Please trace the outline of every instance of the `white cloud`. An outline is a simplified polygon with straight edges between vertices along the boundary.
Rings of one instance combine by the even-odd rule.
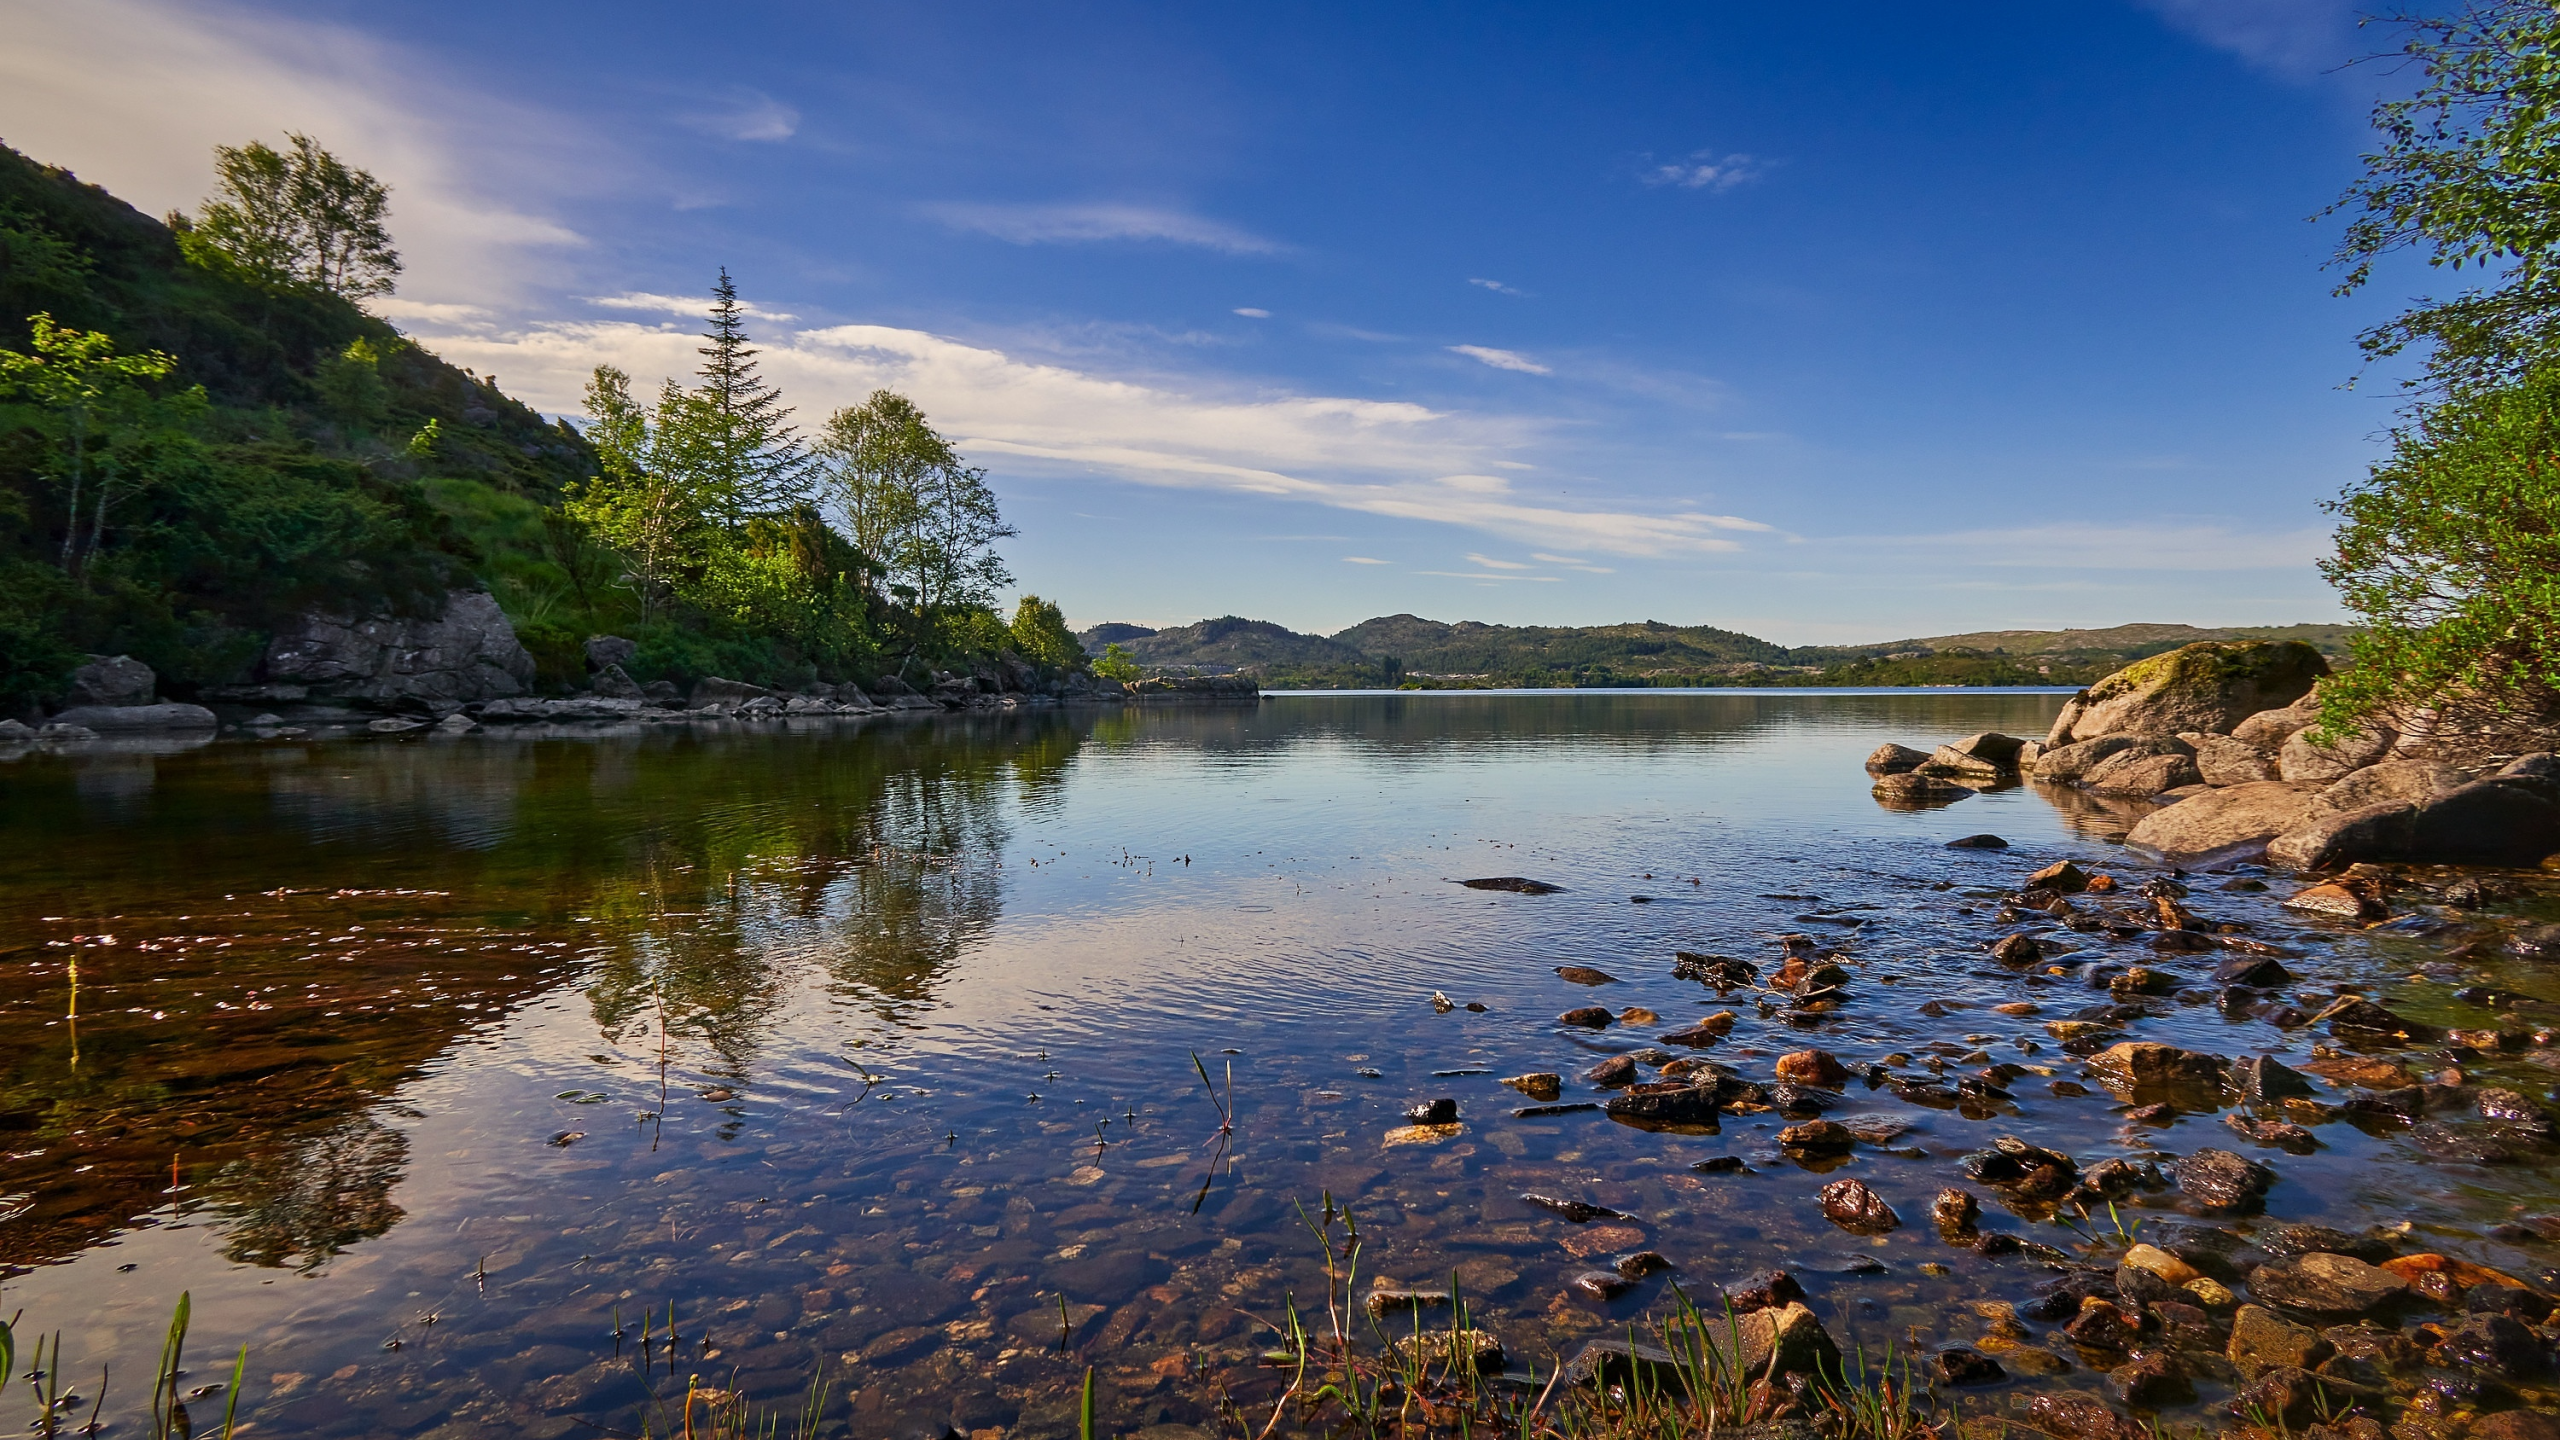
[[[1523,296],[1526,292],[1504,283],[1492,279],[1471,277],[1467,283],[1501,294],[1513,296]]]
[[[1731,532],[1770,527],[1734,517],[1513,494],[1510,481],[1475,470],[1488,454],[1515,453],[1547,434],[1547,423],[1529,418],[1441,411],[1408,402],[1271,392],[1199,381],[1142,381],[1110,377],[917,330],[864,324],[757,335],[766,371],[809,420],[885,386],[909,394],[966,453],[1019,474],[1098,475],[1132,484],[1244,494],[1378,516],[1451,525],[1521,541],[1638,557],[1737,551]],[[598,363],[616,364],[642,382],[694,372],[697,340],[685,327],[603,319],[556,322],[509,330],[461,330],[434,338],[435,347],[453,362],[508,376],[510,390],[548,412],[576,414],[587,373]]]
[[[1765,172],[1765,166],[1747,153],[1718,156],[1713,150],[1700,150],[1682,159],[1664,163],[1648,163],[1637,177],[1645,184],[1720,193],[1757,179]]]
[[[2231,53],[2260,70],[2289,78],[2304,78],[2343,63],[2357,55],[2359,7],[2348,0],[2138,0],[2172,28],[2213,47]]]
[[[1557,565],[1583,573],[1598,574],[1616,574],[1614,567],[1594,566],[1582,557],[1549,554],[1541,552],[1533,552],[1533,559],[1550,564]]]
[[[1270,318],[1272,312],[1265,309],[1254,307],[1238,307],[1231,312],[1242,317],[1261,319]]]
[[[738,91],[724,98],[715,109],[700,111],[682,117],[687,125],[705,133],[742,142],[774,142],[790,139],[797,133],[801,117],[798,109],[756,91]]]
[[[391,187],[391,225],[404,256],[403,299],[428,303],[490,303],[508,276],[524,276],[544,249],[585,243],[567,225],[500,200],[499,195],[560,194],[596,175],[628,175],[634,168],[563,117],[443,83],[421,59],[324,22],[274,20],[217,4],[159,0],[0,0],[0,135],[39,161],[65,166],[152,214],[197,207],[212,187],[212,146],[304,132]]]
[[[1534,566],[1525,563],[1495,559],[1478,553],[1469,553],[1465,557],[1469,562],[1484,568],[1508,571],[1524,571],[1534,569]]]
[[[944,203],[920,207],[925,215],[955,229],[980,233],[1016,244],[1083,243],[1106,241],[1155,241],[1205,248],[1240,255],[1276,254],[1283,246],[1225,223],[1173,210],[1118,203],[1042,204]]]
[[[1514,351],[1473,345],[1455,345],[1446,347],[1451,352],[1469,357],[1493,368],[1536,375],[1547,375],[1552,373],[1550,368]]]
[[[1342,556],[1343,563],[1348,563],[1360,565],[1385,565],[1392,562],[1377,558],[1361,556]]]
[[[395,295],[373,299],[366,304],[372,312],[385,319],[420,321],[450,325],[475,324],[491,320],[495,314],[485,307],[457,302],[429,302]]]
[[[1537,575],[1525,575],[1513,573],[1457,572],[1431,570],[1409,572],[1418,575],[1445,578],[1460,578],[1483,582],[1508,582],[1561,583],[1560,577]]]
[[[646,292],[628,292],[620,295],[584,297],[588,302],[601,308],[671,314],[701,320],[706,314],[712,298],[706,293],[698,297],[673,296]],[[799,319],[796,314],[764,308],[750,301],[741,300],[738,307],[744,314],[763,320],[786,323]]]

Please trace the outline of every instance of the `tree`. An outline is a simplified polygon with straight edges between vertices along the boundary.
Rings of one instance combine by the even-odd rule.
[[[1117,642],[1109,642],[1102,655],[1091,660],[1091,669],[1096,675],[1106,679],[1125,682],[1143,678],[1144,671],[1126,648]]]
[[[2549,719],[2560,690],[2560,365],[2538,369],[2511,386],[2460,394],[2429,407],[2392,435],[2392,455],[2328,508],[2343,516],[2335,554],[2321,569],[2365,627],[2353,637],[2354,668],[2323,683],[2324,728],[2333,733],[2394,702],[2434,703],[2452,696],[2477,697],[2528,719]]]
[[[67,483],[66,522],[59,563],[66,574],[76,569],[84,487],[94,469],[101,472],[90,546],[94,549],[119,472],[132,473],[115,461],[114,441],[123,440],[130,449],[152,430],[165,427],[174,417],[158,414],[141,382],[165,378],[176,368],[176,358],[156,350],[141,355],[117,356],[111,336],[56,327],[48,312],[29,317],[32,355],[0,348],[0,392],[28,396],[41,408],[44,427],[54,433],[60,448],[57,475]]]
[[[917,492],[915,522],[899,540],[892,565],[914,587],[916,608],[927,616],[940,609],[988,606],[999,588],[1011,583],[1011,574],[993,548],[994,542],[1019,532],[1003,522],[996,499],[982,469],[963,466],[955,462],[936,465],[927,471]]]
[[[850,542],[875,565],[885,567],[902,537],[914,526],[925,481],[935,468],[958,463],[957,455],[908,398],[886,389],[874,391],[862,406],[837,409],[826,421],[814,446],[817,499]]]
[[[307,136],[292,132],[283,153],[261,142],[215,148],[217,195],[180,235],[181,246],[196,258],[217,260],[269,284],[310,286],[353,300],[389,294],[403,266],[387,232],[388,189],[367,171],[349,166]]]
[[[2404,17],[2401,56],[2415,66],[2419,83],[2412,94],[2378,103],[2372,117],[2382,148],[2365,156],[2366,173],[2327,213],[2352,213],[2332,263],[2345,268],[2337,293],[2348,294],[2371,282],[2377,261],[2400,250],[2422,253],[2431,268],[2478,271],[2491,281],[2450,299],[2428,299],[2359,337],[2369,362],[2424,344],[2429,349],[2422,385],[2437,392],[2509,381],[2560,355],[2560,157],[2560,11],[2544,0],[2480,0],[2440,17]]]
[[[584,396],[591,423],[586,436],[598,452],[602,472],[581,485],[565,504],[568,514],[625,557],[624,582],[641,602],[643,621],[652,620],[673,596],[678,579],[703,563],[710,530],[696,441],[705,428],[702,402],[670,381],[663,382],[654,413],[632,397],[628,375],[613,366],[598,366],[592,375]]]
[[[314,370],[314,383],[333,416],[340,421],[342,438],[351,439],[359,432],[369,432],[389,418],[389,392],[380,375],[381,350],[368,338],[359,336],[340,353],[324,358]]]
[[[707,343],[697,351],[704,357],[696,392],[701,433],[694,439],[706,472],[706,491],[725,497],[735,520],[754,513],[774,514],[791,510],[806,500],[809,462],[780,394],[761,377],[733,281],[723,266],[714,288]]]
[[[1025,594],[1019,601],[1009,631],[1013,648],[1037,666],[1056,672],[1072,672],[1086,667],[1087,659],[1081,644],[1067,626],[1060,607],[1037,596]]]

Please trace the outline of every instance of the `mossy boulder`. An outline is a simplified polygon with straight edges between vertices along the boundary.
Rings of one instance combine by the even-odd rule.
[[[2203,641],[2139,661],[2102,679],[2067,703],[2048,736],[2047,749],[2110,735],[2228,734],[2241,722],[2262,711],[2281,709],[2306,695],[2330,667],[2314,647],[2298,641],[2241,641]]]

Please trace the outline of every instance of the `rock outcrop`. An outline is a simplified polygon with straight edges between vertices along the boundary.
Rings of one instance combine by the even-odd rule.
[[[413,700],[438,708],[525,694],[534,682],[534,663],[494,599],[485,592],[454,591],[436,617],[358,619],[312,614],[278,631],[260,664],[261,679],[271,686],[302,686],[310,698],[389,704]]]
[[[2306,695],[2330,667],[2313,647],[2297,641],[2206,641],[2143,660],[2097,682],[2066,705],[2045,740],[2048,750],[2109,734],[2172,735],[2189,731],[2225,734],[2259,712],[2288,705]]]
[[[93,656],[71,673],[65,704],[67,708],[107,707],[111,708],[152,706],[156,695],[156,676],[148,666],[126,654],[109,657]]]
[[[2142,817],[2127,838],[2128,846],[2178,865],[2246,858],[2264,850],[2276,838],[2309,822],[2316,791],[2276,781],[2237,785],[2194,797]]]

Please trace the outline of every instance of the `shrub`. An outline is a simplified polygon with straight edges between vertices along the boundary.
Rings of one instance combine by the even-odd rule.
[[[2343,517],[2333,556],[2320,567],[2366,627],[2352,639],[2353,669],[2322,684],[2324,728],[2337,731],[2387,706],[2436,704],[2455,696],[2478,699],[2514,717],[2547,717],[2560,699],[2560,368],[2545,367],[2508,386],[2458,394],[2420,410],[2414,422],[2391,433],[2391,455],[2326,508]]]

